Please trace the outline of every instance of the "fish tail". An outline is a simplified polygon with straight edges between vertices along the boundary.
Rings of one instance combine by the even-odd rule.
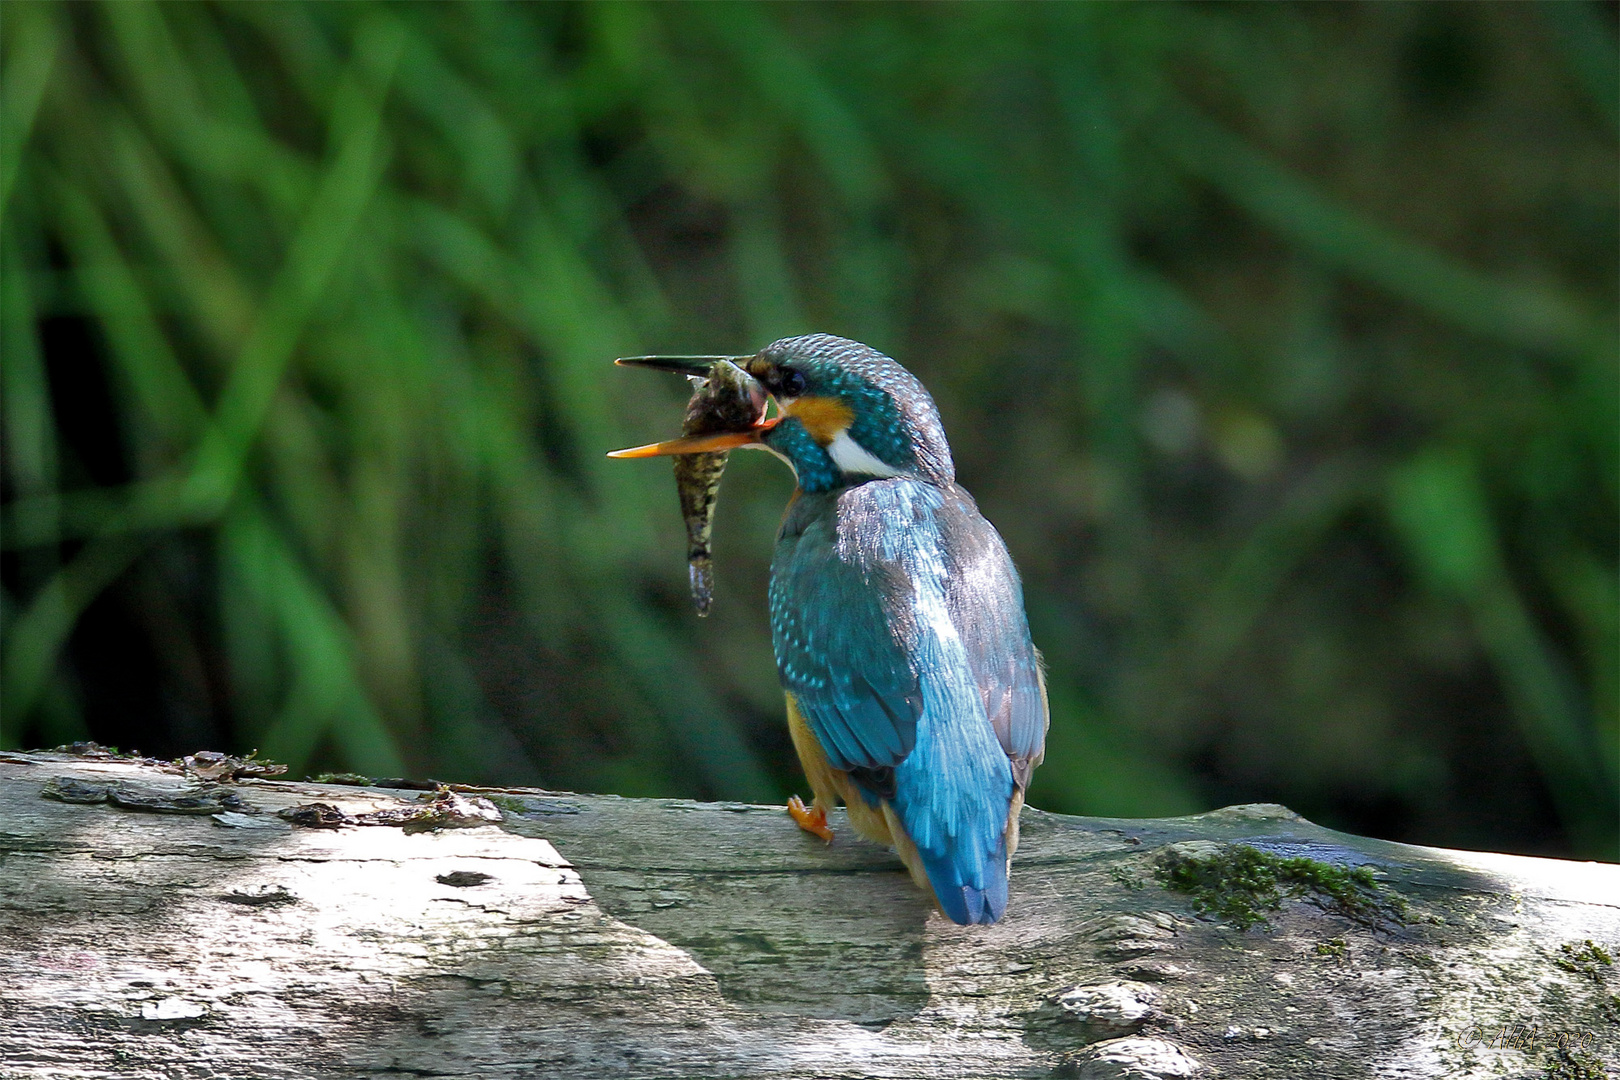
[[[689,575],[691,591],[696,612],[699,617],[707,617],[712,602],[713,584],[712,559],[706,554],[700,555],[694,554],[689,559]]]

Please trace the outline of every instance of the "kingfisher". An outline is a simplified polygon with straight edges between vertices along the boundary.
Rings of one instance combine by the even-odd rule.
[[[772,636],[791,738],[813,795],[810,807],[794,795],[787,808],[801,828],[831,843],[827,814],[841,800],[857,833],[894,848],[916,883],[958,924],[995,924],[1007,908],[1009,864],[1019,842],[1018,820],[1032,772],[1042,760],[1049,715],[1042,661],[1028,629],[1019,576],[1002,538],[959,484],[937,407],[921,382],[892,358],[858,342],[822,333],[781,339],[748,357],[634,357],[618,361],[699,376],[728,359],[761,383],[776,404],[775,414],[744,429],[691,436],[614,453],[631,458],[761,447],[790,465],[798,481],[775,543],[768,590]]]

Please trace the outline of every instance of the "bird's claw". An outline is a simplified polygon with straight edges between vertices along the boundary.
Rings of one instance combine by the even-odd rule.
[[[800,828],[819,837],[830,845],[835,835],[828,826],[825,810],[821,806],[807,807],[796,794],[788,800],[787,808],[790,815]]]

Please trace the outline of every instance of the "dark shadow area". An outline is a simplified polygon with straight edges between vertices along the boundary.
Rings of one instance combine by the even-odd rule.
[[[625,835],[623,818],[592,811],[589,802],[523,798],[521,812],[507,814],[508,830],[547,839],[578,869],[590,894],[608,914],[686,950],[716,978],[725,1000],[745,1009],[792,1016],[847,1020],[876,1030],[921,1011],[930,997],[923,970],[923,946],[931,906],[891,852],[856,837],[842,809],[830,821],[837,837],[830,847],[802,832],[777,808],[727,804],[644,802],[633,807],[640,835]],[[728,850],[717,847],[704,830],[704,818],[722,817]]]

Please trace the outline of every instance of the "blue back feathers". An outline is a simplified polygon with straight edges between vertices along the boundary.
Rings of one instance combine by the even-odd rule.
[[[800,497],[790,509],[773,559],[770,595],[773,636],[781,675],[834,767],[850,772],[871,804],[886,796],[916,847],[944,912],[958,923],[995,922],[1004,910],[1007,892],[1005,832],[1015,779],[1025,780],[1045,732],[1045,710],[1015,572],[1000,539],[960,488],[900,477]],[[872,772],[891,782],[880,792]]]

